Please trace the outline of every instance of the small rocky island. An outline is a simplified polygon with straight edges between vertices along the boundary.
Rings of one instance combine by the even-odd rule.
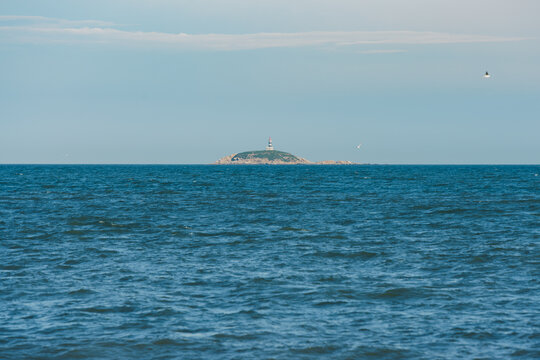
[[[245,164],[267,164],[274,165],[297,164],[326,165],[349,165],[354,163],[347,161],[331,161],[312,162],[306,159],[298,157],[286,152],[275,150],[273,147],[271,138],[269,138],[268,144],[265,150],[251,151],[243,152],[230,155],[222,158],[214,163],[218,165],[227,165],[236,164],[240,165]]]

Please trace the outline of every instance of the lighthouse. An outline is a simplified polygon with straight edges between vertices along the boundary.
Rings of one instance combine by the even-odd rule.
[[[269,137],[268,144],[266,148],[267,152],[268,151],[274,150],[272,143],[272,141],[271,137]]]

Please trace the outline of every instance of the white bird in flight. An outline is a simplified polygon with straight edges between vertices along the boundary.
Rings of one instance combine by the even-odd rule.
[[[359,146],[358,144],[356,148],[359,149],[361,149],[359,148],[363,145],[361,144],[359,144]]]
[[[483,76],[485,78],[490,78],[491,76],[488,72],[487,70]]]

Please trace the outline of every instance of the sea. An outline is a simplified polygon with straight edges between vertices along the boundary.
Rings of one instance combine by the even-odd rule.
[[[540,166],[419,166],[353,165],[347,166],[269,165],[0,165],[0,359],[540,359]]]

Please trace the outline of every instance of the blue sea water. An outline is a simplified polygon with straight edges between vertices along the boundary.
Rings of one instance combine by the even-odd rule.
[[[42,166],[0,165],[0,359],[519,359],[540,359],[540,166]]]

